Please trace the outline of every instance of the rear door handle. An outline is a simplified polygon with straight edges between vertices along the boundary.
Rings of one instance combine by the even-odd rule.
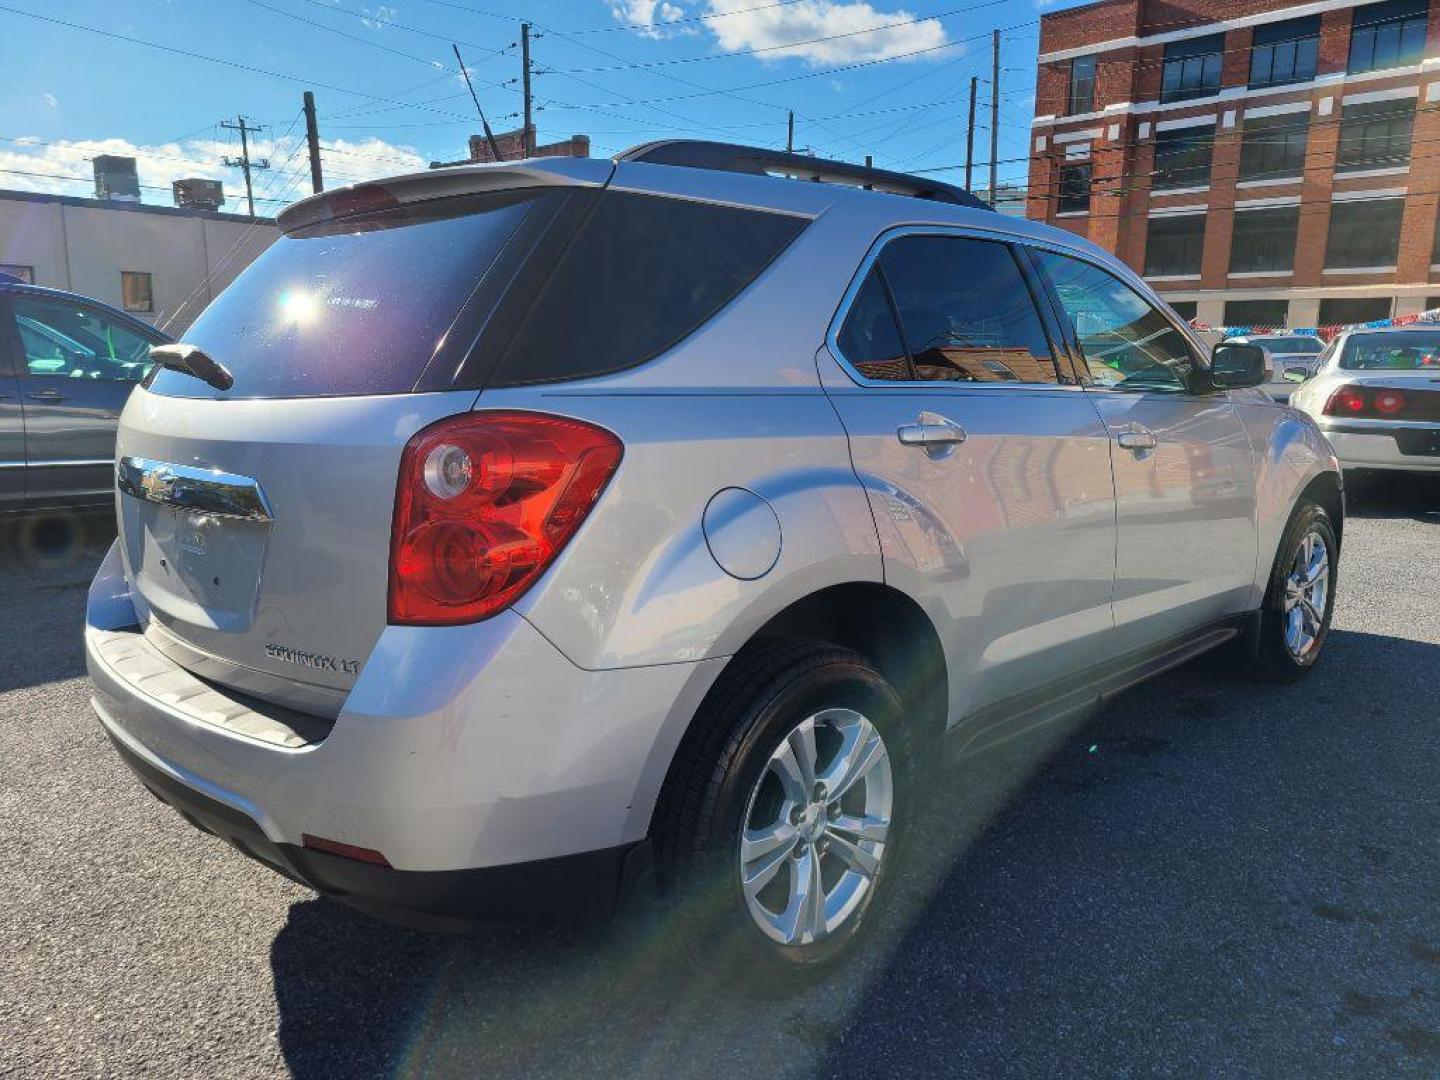
[[[1134,451],[1154,450],[1158,444],[1155,434],[1147,428],[1138,427],[1120,432],[1115,436],[1117,444],[1123,449]]]
[[[898,441],[903,445],[923,448],[933,458],[943,457],[952,452],[955,447],[966,442],[966,432],[961,426],[938,414],[923,412],[914,423],[901,425],[896,432]]]
[[[68,399],[68,395],[62,394],[57,390],[50,388],[33,392],[27,396],[34,400],[44,402],[60,402]]]

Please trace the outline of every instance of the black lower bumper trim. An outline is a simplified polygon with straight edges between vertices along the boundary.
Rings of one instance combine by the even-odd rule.
[[[270,840],[252,818],[193,789],[150,765],[112,737],[119,755],[156,797],[170,806],[192,824],[227,841],[243,853],[298,882],[374,916],[403,925],[430,930],[464,930],[490,923],[585,925],[609,921],[619,906],[623,884],[635,877],[635,867],[646,863],[648,842],[505,866],[441,871],[399,870]]]

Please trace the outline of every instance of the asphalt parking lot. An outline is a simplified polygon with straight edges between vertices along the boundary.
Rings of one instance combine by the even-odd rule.
[[[902,927],[877,941],[873,956],[831,984],[790,1002],[730,1000],[666,973],[643,931],[586,938],[511,929],[462,938],[427,936],[374,923],[263,870],[191,828],[143,791],[113,754],[89,712],[79,634],[85,586],[109,539],[105,523],[6,526],[0,569],[0,1075],[388,1076],[393,1075],[1440,1076],[1440,482],[1384,484],[1351,509],[1334,630],[1322,668],[1300,687],[1274,688],[1232,680],[1218,661],[1202,661],[1128,694],[1097,719],[985,756],[949,778],[919,836]]]

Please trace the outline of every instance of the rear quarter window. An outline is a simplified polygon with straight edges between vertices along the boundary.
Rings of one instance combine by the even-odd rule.
[[[795,239],[809,221],[800,217],[652,195],[606,191],[599,198],[510,335],[487,385],[500,387],[592,377],[634,367],[662,353],[702,326],[751,282]]]

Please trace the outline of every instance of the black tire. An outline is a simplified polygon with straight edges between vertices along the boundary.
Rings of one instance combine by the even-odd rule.
[[[1331,624],[1336,592],[1339,548],[1333,524],[1326,510],[1318,504],[1307,500],[1298,505],[1282,537],[1270,577],[1261,612],[1251,666],[1253,675],[1266,681],[1284,683],[1294,682],[1313,669],[1322,654]],[[1328,553],[1327,588],[1318,634],[1314,634],[1314,644],[1299,657],[1286,643],[1286,583],[1304,538],[1311,533],[1317,534],[1325,543]]]
[[[906,824],[912,815],[915,754],[898,694],[863,655],[827,644],[799,641],[762,645],[733,659],[700,710],[668,778],[652,831],[665,934],[673,957],[704,978],[754,996],[779,996],[807,986],[856,950],[885,911]],[[871,722],[883,741],[891,767],[891,828],[886,837],[879,869],[856,911],[825,937],[813,943],[784,945],[768,938],[748,911],[739,873],[739,836],[751,793],[764,776],[771,755],[795,725],[823,708],[852,708]]]

